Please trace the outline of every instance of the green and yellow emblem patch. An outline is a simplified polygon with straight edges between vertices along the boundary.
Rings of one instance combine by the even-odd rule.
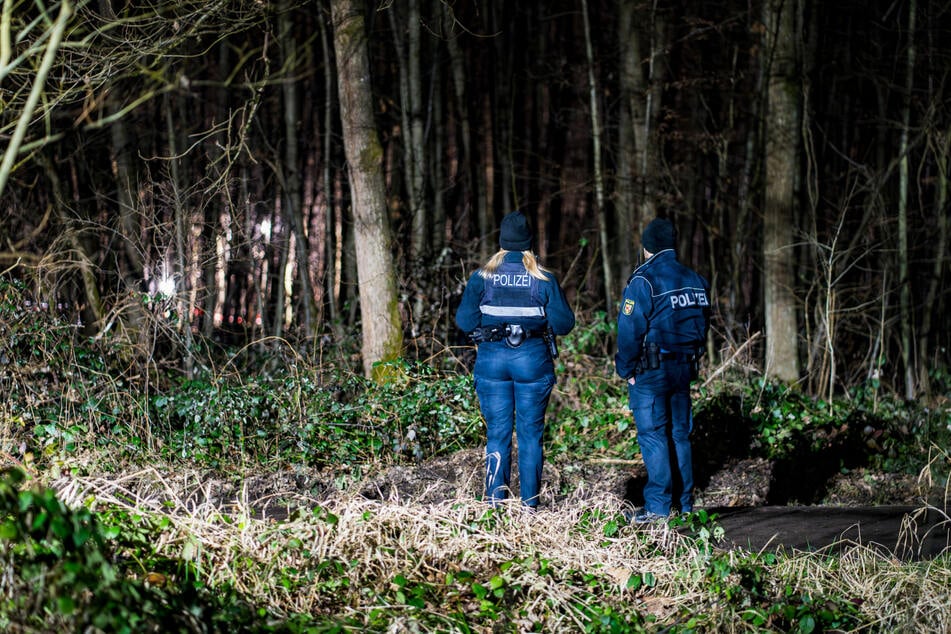
[[[625,299],[623,307],[623,314],[627,316],[631,315],[633,311],[635,303],[632,299]]]

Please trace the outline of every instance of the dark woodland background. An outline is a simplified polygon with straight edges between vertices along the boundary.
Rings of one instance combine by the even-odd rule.
[[[379,226],[389,234],[405,356],[452,365],[464,340],[451,319],[465,279],[496,247],[498,220],[509,211],[522,208],[534,224],[537,253],[559,276],[579,316],[579,329],[607,332],[603,354],[611,354],[610,331],[623,284],[638,261],[639,230],[656,215],[672,217],[680,231],[679,257],[711,280],[717,302],[708,358],[715,363],[741,351],[768,374],[818,394],[842,393],[871,382],[910,398],[933,396],[931,385],[948,372],[948,161],[951,148],[948,77],[951,66],[951,3],[934,0],[879,1],[759,0],[632,2],[607,0],[509,1],[392,0],[355,5],[364,19],[375,130],[379,138],[386,207]],[[10,22],[0,56],[0,273],[28,290],[32,309],[58,311],[84,336],[126,347],[130,365],[193,373],[207,347],[289,340],[303,356],[321,361],[359,357],[361,263],[355,252],[351,178],[358,166],[346,161],[334,40],[333,0],[97,2],[8,2]],[[771,354],[770,341],[791,347],[792,355]],[[46,53],[53,55],[38,90]]]

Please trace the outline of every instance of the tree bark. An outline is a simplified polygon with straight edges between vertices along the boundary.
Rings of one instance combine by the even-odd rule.
[[[766,315],[766,375],[791,383],[799,380],[797,307],[794,289],[796,261],[793,232],[796,176],[799,172],[798,161],[799,102],[800,88],[797,72],[796,54],[795,3],[791,0],[767,0],[764,6],[764,23],[767,31],[768,81],[768,99],[766,117],[766,170],[764,222],[764,299]]]
[[[365,377],[381,380],[386,376],[378,362],[396,360],[402,352],[402,334],[392,253],[392,243],[386,204],[382,165],[382,149],[374,124],[369,66],[364,18],[356,0],[331,0],[344,147],[349,171],[359,284],[362,327],[362,354]]]

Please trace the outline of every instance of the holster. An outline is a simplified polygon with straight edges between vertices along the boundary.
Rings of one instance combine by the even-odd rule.
[[[635,374],[641,373],[648,370],[655,370],[659,368],[661,359],[660,348],[658,344],[654,342],[645,342],[642,348],[641,356],[637,361],[635,365]]]
[[[636,360],[634,371],[636,375],[648,370],[654,370],[660,368],[661,360],[674,360],[691,362],[693,378],[698,374],[699,364],[699,360],[704,352],[703,346],[698,346],[695,352],[691,353],[670,352],[666,353],[661,352],[660,345],[655,342],[646,342],[642,349],[641,356]]]
[[[519,347],[525,340],[530,335],[523,329],[521,325],[515,324],[505,325],[505,341],[507,346],[513,348]]]
[[[557,359],[559,355],[557,344],[556,336],[551,326],[548,326],[544,332],[543,337],[548,347],[549,353],[552,359],[553,360]]]

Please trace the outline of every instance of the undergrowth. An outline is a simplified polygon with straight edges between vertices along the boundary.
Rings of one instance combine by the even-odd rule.
[[[92,487],[90,478],[151,462],[240,478],[243,473],[349,466],[366,473],[391,465],[411,465],[482,445],[483,429],[469,371],[401,360],[392,364],[385,383],[370,382],[342,363],[310,363],[283,349],[291,361],[237,364],[238,350],[223,360],[199,363],[189,379],[153,364],[139,373],[115,342],[87,339],[56,311],[25,302],[23,288],[5,281],[0,284],[0,456],[10,469],[0,482],[0,624],[14,631],[494,631],[498,623],[509,623],[511,631],[670,632],[731,631],[833,631],[905,629],[923,611],[948,625],[948,556],[920,567],[855,549],[846,557],[819,559],[716,550],[717,520],[697,512],[674,527],[633,529],[617,513],[616,501],[573,501],[531,517],[516,509],[489,509],[469,498],[423,507],[343,496],[328,507],[304,508],[277,524],[253,518],[250,508],[193,512],[167,501],[151,506],[132,499],[115,478]],[[725,371],[720,381],[696,387],[694,445],[722,459],[759,456],[781,465],[821,464],[839,471],[859,466],[913,474],[926,469],[937,484],[948,481],[951,411],[887,397],[877,390],[854,390],[830,402],[763,379]],[[636,459],[639,450],[622,382],[614,376],[607,351],[611,328],[597,319],[564,339],[545,443],[551,459]],[[68,500],[43,483],[70,481]],[[951,381],[936,372],[932,383],[949,394]]]
[[[50,490],[24,486],[22,474],[12,470],[0,478],[0,556],[2,560],[0,623],[12,630],[135,632],[513,631],[670,632],[733,631],[891,631],[905,626],[932,602],[944,602],[935,617],[946,623],[950,616],[947,600],[951,560],[930,562],[926,575],[931,584],[910,585],[921,572],[859,546],[848,550],[843,558],[789,558],[781,555],[718,550],[716,519],[699,512],[667,525],[634,529],[600,500],[531,515],[516,506],[492,509],[468,499],[449,500],[420,512],[414,505],[347,498],[297,513],[277,525],[250,517],[243,511],[197,517],[139,509],[122,500],[120,488],[99,491],[98,512],[60,501]],[[889,578],[905,587],[899,599],[886,588],[861,582],[868,577]]]

